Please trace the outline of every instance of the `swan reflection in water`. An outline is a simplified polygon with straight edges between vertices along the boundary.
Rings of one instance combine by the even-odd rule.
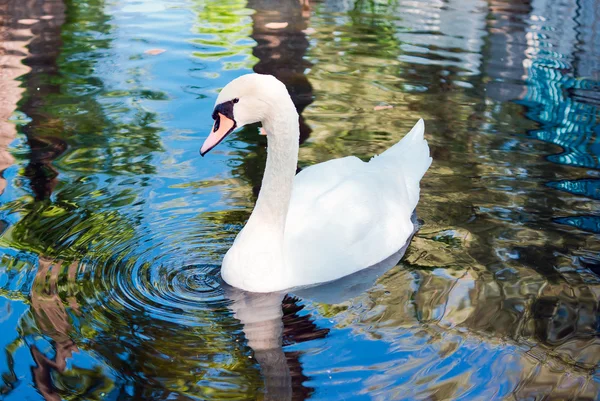
[[[299,356],[295,353],[287,353],[283,350],[284,342],[298,343],[323,338],[329,333],[329,329],[320,329],[311,320],[310,315],[299,316],[294,313],[302,308],[297,305],[299,299],[325,304],[339,304],[365,293],[376,283],[377,279],[399,263],[419,226],[413,213],[414,231],[403,248],[378,264],[332,282],[311,287],[291,290],[292,295],[287,292],[259,293],[246,292],[223,283],[225,294],[232,302],[229,306],[235,316],[243,325],[243,331],[248,345],[253,351],[262,373],[264,381],[265,400],[305,400],[309,394],[303,394],[301,389],[309,390],[301,385],[304,379],[300,362],[295,359]]]

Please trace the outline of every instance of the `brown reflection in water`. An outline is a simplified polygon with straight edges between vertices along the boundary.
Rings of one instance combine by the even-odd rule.
[[[253,55],[260,60],[253,68],[256,73],[273,75],[285,84],[298,111],[300,126],[300,143],[304,142],[310,135],[311,129],[306,123],[301,113],[313,100],[312,87],[304,72],[311,66],[304,58],[309,45],[305,32],[307,28],[310,15],[309,0],[249,0],[247,7],[257,11],[252,17],[253,23],[252,37],[257,43],[253,50]]]
[[[60,92],[60,87],[52,83],[50,77],[58,74],[57,58],[60,54],[61,44],[61,27],[65,20],[65,5],[62,0],[31,0],[23,2],[14,0],[16,14],[13,18],[26,18],[33,22],[30,28],[33,35],[32,39],[28,45],[29,54],[23,63],[30,67],[31,71],[23,77],[27,92],[27,96],[19,108],[32,120],[23,129],[30,151],[30,159],[24,174],[30,179],[31,188],[37,200],[49,198],[57,182],[58,171],[52,166],[52,161],[66,150],[67,144],[59,137],[62,130],[62,122],[42,111],[47,102],[47,94]]]
[[[27,44],[32,34],[28,21],[22,20],[27,18],[22,6],[23,2],[19,0],[14,0],[0,3],[0,94],[0,173],[13,164],[14,159],[7,149],[16,136],[16,127],[8,120],[16,108],[23,91],[17,78],[27,72],[29,68],[22,64],[22,60],[28,55]],[[7,184],[4,178],[0,178],[0,194],[4,192]]]
[[[53,340],[56,353],[54,361],[47,357],[34,345],[31,346],[31,352],[37,366],[32,369],[36,387],[47,401],[58,401],[62,399],[53,385],[51,376],[53,369],[62,374],[66,368],[66,359],[72,356],[72,352],[77,352],[78,348],[69,335],[72,328],[63,300],[59,297],[58,286],[59,276],[62,271],[62,262],[55,262],[44,257],[40,257],[38,270],[34,280],[31,292],[31,306],[35,320],[42,333],[48,336]],[[67,277],[69,283],[74,283],[77,272],[78,262],[73,262],[68,266]],[[71,310],[78,313],[77,301],[73,296],[67,299]]]
[[[39,256],[37,270],[34,278],[30,294],[31,312],[36,326],[42,334],[51,340],[55,353],[53,357],[49,357],[34,344],[29,345],[35,365],[32,369],[32,374],[36,389],[40,392],[46,401],[58,401],[77,395],[86,399],[96,399],[110,390],[114,385],[112,379],[96,366],[91,369],[74,366],[67,368],[67,359],[71,358],[77,353],[82,352],[75,342],[74,338],[80,338],[72,323],[73,313],[77,319],[89,319],[91,316],[83,316],[77,297],[82,285],[77,282],[77,277],[80,272],[80,261],[76,260],[67,265],[64,261],[54,260],[45,256]],[[76,376],[76,382],[71,381]]]
[[[246,7],[256,11],[252,16],[253,23],[251,36],[257,43],[253,50],[253,54],[259,60],[253,69],[256,73],[273,75],[285,84],[296,107],[299,115],[300,135],[300,143],[304,142],[310,135],[312,131],[302,115],[303,110],[313,101],[313,88],[305,74],[305,70],[311,66],[304,58],[309,45],[305,31],[307,28],[310,15],[309,0],[286,0],[282,1],[272,0],[250,0]],[[257,158],[251,157],[244,159],[244,175],[251,181],[253,195],[257,197],[260,188],[266,155],[266,149],[260,145]]]

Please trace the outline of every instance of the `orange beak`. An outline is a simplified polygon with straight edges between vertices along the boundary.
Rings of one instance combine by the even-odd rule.
[[[209,151],[215,147],[230,133],[236,128],[236,122],[233,120],[220,113],[217,113],[217,117],[214,124],[211,132],[208,137],[203,144],[200,151],[201,156],[203,156]]]

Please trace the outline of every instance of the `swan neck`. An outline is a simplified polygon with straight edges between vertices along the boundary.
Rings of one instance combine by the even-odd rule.
[[[274,114],[277,117],[263,121],[264,128],[267,132],[267,159],[261,188],[252,217],[272,230],[282,237],[285,229],[285,224],[292,192],[293,182],[297,167],[299,143],[299,134],[298,115],[290,98],[289,102],[284,102]]]

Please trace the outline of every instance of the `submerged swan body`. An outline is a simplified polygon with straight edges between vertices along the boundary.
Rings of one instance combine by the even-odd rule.
[[[246,225],[240,232],[223,260],[221,275],[229,285],[253,292],[269,292],[332,281],[376,264],[392,255],[405,245],[413,232],[411,215],[419,200],[419,183],[432,161],[424,134],[424,124],[421,119],[403,139],[380,155],[366,162],[352,156],[328,161],[306,168],[295,176],[298,154],[299,129],[297,112],[284,85],[270,75],[248,74],[234,80],[223,89],[218,97],[213,115],[215,123],[201,150],[202,156],[236,128],[250,123],[261,122],[267,134],[268,152],[262,187],[255,207]]]

